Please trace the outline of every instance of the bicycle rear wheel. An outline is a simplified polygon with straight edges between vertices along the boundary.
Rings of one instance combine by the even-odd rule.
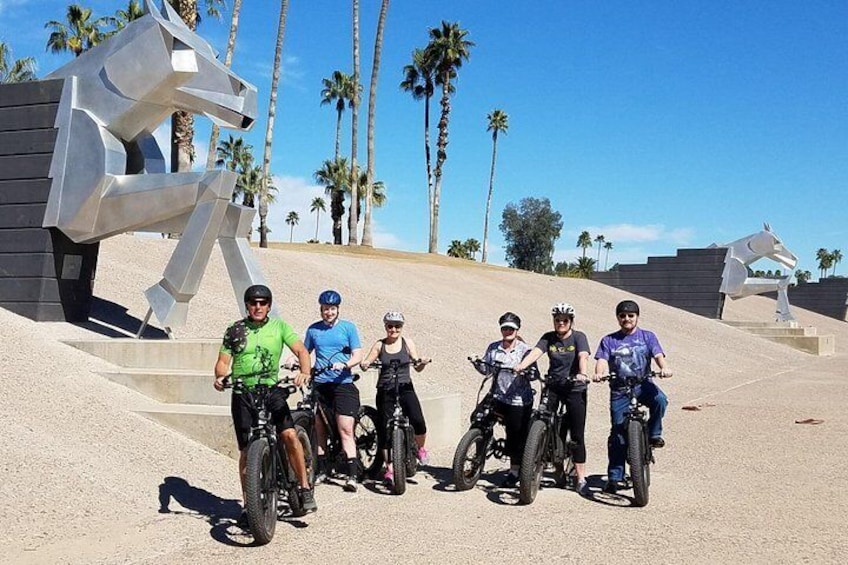
[[[407,428],[405,435],[406,437],[406,474],[408,479],[414,477],[418,469],[418,448],[414,438],[413,432],[411,428]]]
[[[354,434],[358,457],[360,465],[365,477],[373,473],[374,469],[378,462],[378,442],[377,423],[378,415],[376,409],[370,406],[365,405],[361,406],[355,423]]]
[[[406,436],[405,429],[398,427],[392,427],[391,459],[393,470],[393,482],[392,489],[395,495],[402,495],[406,489],[407,470],[406,457],[407,453]]]
[[[294,428],[303,451],[308,483],[310,488],[314,485],[314,468],[312,456],[312,445],[307,431],[299,425],[296,424]],[[304,511],[300,497],[299,488],[299,482],[291,464],[287,459],[286,464],[288,468],[288,475],[290,482],[287,492],[289,506],[293,516],[300,516],[304,514]]]
[[[527,438],[521,462],[519,489],[519,499],[522,504],[532,504],[538,492],[545,464],[545,452],[547,440],[548,428],[545,422],[541,420],[535,420],[531,425]]]
[[[647,505],[649,500],[649,485],[650,481],[649,468],[646,456],[646,439],[642,423],[636,420],[629,420],[627,426],[627,458],[633,484],[634,500],[634,506],[643,507]]]
[[[252,442],[248,448],[246,465],[245,484],[245,508],[247,512],[249,527],[256,543],[262,545],[269,543],[274,536],[277,519],[277,508],[278,492],[274,461],[274,455],[267,439],[261,438]]]
[[[485,464],[486,452],[490,438],[478,428],[471,428],[462,437],[457,447],[453,461],[453,481],[457,491],[464,491],[474,487],[482,474]]]

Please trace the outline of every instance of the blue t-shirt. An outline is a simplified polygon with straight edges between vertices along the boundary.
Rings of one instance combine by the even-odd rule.
[[[353,349],[361,348],[361,344],[356,327],[351,322],[344,320],[338,320],[332,327],[321,320],[310,325],[306,332],[304,344],[308,351],[315,351],[315,368],[320,370],[337,362],[346,363],[350,358]],[[314,383],[353,383],[352,373],[348,368],[341,371],[328,369],[315,376]]]
[[[664,353],[655,334],[650,331],[637,328],[634,333],[627,335],[620,331],[605,336],[601,341],[594,358],[608,360],[611,372],[623,377],[632,376],[645,376],[649,374],[651,369],[651,360],[656,356]]]

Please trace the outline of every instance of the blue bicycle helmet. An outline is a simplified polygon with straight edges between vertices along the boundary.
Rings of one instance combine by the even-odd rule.
[[[319,295],[319,304],[324,305],[339,306],[341,303],[341,297],[339,293],[333,290],[326,290]]]

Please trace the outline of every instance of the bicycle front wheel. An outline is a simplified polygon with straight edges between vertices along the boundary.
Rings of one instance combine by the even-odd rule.
[[[407,475],[406,462],[407,449],[406,440],[406,434],[404,429],[399,427],[392,427],[391,457],[393,472],[393,492],[397,495],[401,495],[405,492]]]
[[[636,420],[630,420],[627,425],[627,458],[633,483],[634,505],[638,507],[643,507],[647,505],[649,500],[649,467],[646,455],[646,438],[642,423]]]
[[[541,420],[536,420],[531,425],[527,438],[522,458],[520,470],[519,499],[522,504],[532,504],[538,492],[545,464],[545,452],[548,432],[548,428],[545,422]]]
[[[471,428],[465,433],[457,447],[453,461],[453,481],[457,491],[464,491],[474,487],[482,474],[485,464],[487,447],[490,437],[485,434],[478,428]]]
[[[312,444],[306,430],[301,426],[296,424],[294,429],[303,452],[308,484],[311,488],[314,484],[314,468],[312,454]],[[299,488],[299,482],[291,464],[287,459],[288,475],[290,482],[288,486],[288,500],[290,509],[293,516],[300,516],[304,514],[304,511],[300,497]]]
[[[375,467],[378,463],[378,440],[377,423],[378,415],[376,409],[370,406],[364,405],[360,408],[355,425],[354,434],[358,457],[360,465],[366,477],[373,473]]]
[[[262,545],[269,543],[274,536],[277,519],[277,510],[278,492],[274,460],[274,455],[267,439],[261,437],[250,444],[247,454],[245,481],[245,507],[248,518],[249,527],[256,543]]]

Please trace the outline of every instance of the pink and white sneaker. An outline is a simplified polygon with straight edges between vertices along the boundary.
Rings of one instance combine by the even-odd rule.
[[[420,447],[417,453],[417,457],[421,465],[428,465],[430,461],[428,452],[425,447]]]

